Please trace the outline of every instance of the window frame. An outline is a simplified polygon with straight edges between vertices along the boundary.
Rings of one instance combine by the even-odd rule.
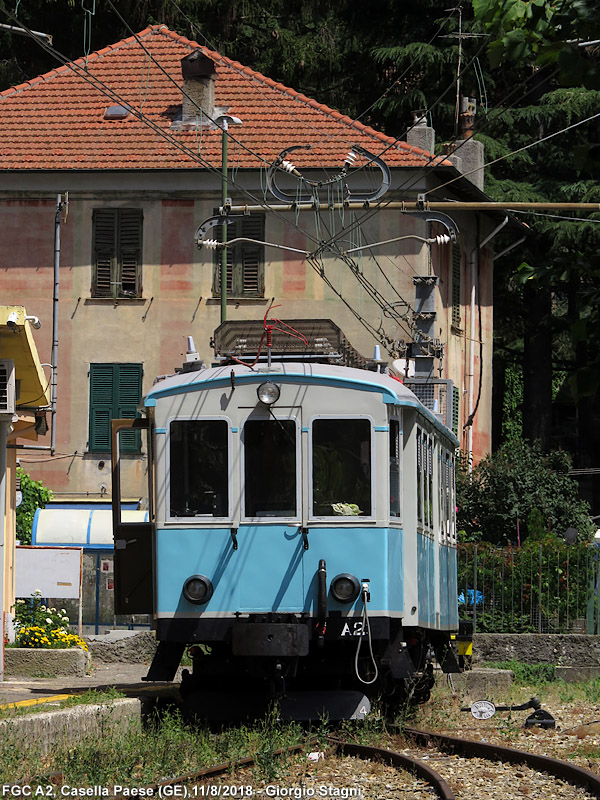
[[[122,300],[142,298],[143,244],[143,209],[139,207],[124,207],[100,206],[92,209],[92,269],[90,294],[93,299]],[[123,289],[124,269],[135,269],[135,290]],[[105,271],[108,267],[109,273],[108,277],[109,289],[104,291],[100,286],[99,263],[103,257],[107,263],[102,266]],[[112,242],[110,246],[101,240],[101,224],[111,225]],[[132,229],[137,225],[137,233],[128,232],[135,240],[135,246],[127,245],[124,241],[126,224],[130,224]],[[125,218],[127,214],[135,214],[136,219],[128,221]],[[133,258],[135,265],[129,265],[124,263],[127,258]],[[112,223],[108,222],[108,216],[112,217]],[[101,281],[106,282],[106,274]],[[101,219],[104,214],[105,222]],[[101,256],[102,250],[106,254]],[[126,251],[131,251],[132,255]]]
[[[242,523],[263,524],[300,524],[302,519],[302,434],[301,419],[297,416],[285,415],[281,413],[277,413],[277,409],[272,409],[268,415],[250,415],[241,421],[239,433],[240,448],[239,453],[239,461],[241,474],[240,479],[240,514]],[[245,423],[258,421],[267,422],[275,422],[276,420],[294,422],[295,428],[296,500],[296,514],[287,516],[269,515],[254,517],[246,514],[246,481],[245,458]]]
[[[264,298],[265,294],[265,245],[257,245],[247,242],[239,242],[234,244],[232,248],[227,248],[228,258],[227,271],[228,275],[227,298],[235,299]],[[262,213],[254,213],[235,220],[227,226],[227,239],[231,240],[245,236],[258,239],[265,240],[266,215]],[[257,275],[256,288],[244,291],[244,265],[243,260],[250,250],[257,250]],[[212,297],[216,299],[221,297],[220,283],[221,249],[217,247],[213,260],[213,272]],[[259,222],[259,231],[244,231],[245,226],[253,224]],[[217,229],[217,239],[221,242],[221,225]],[[231,268],[229,264],[229,254],[231,254]]]
[[[347,523],[373,522],[377,519],[376,506],[376,494],[375,485],[376,481],[375,420],[371,415],[365,414],[315,414],[308,419],[308,449],[307,462],[308,484],[308,520],[312,522],[330,522],[335,520],[336,524]],[[371,500],[371,511],[370,515],[347,516],[343,515],[328,515],[318,516],[313,513],[314,503],[313,446],[313,422],[320,419],[339,420],[347,419],[351,420],[366,419],[370,426],[370,478]]]
[[[436,522],[439,518],[438,502],[436,498],[438,490],[438,481],[436,477],[436,461],[439,449],[439,443],[436,435],[419,420],[416,425],[415,454],[414,466],[415,472],[416,518],[418,532],[433,538],[436,527]]]
[[[390,415],[388,424],[389,426],[389,433],[388,440],[391,444],[392,423],[398,423],[398,438],[397,442],[398,450],[398,490],[399,512],[397,516],[391,513],[391,492],[392,488],[391,463],[391,453],[388,449],[388,510],[390,522],[396,524],[402,524],[403,514],[403,458],[404,448],[402,419],[400,413]]]
[[[141,401],[143,393],[143,363],[137,362],[90,362],[88,373],[88,430],[87,453],[109,453],[111,449],[111,419],[134,418],[140,417],[137,408]],[[123,367],[137,367],[137,377],[139,384],[139,395],[136,401],[123,402],[119,396],[119,392],[122,385],[120,378]],[[99,393],[102,389],[98,384],[94,385],[94,381],[100,381],[100,368],[111,368],[112,373],[111,384],[111,398],[110,403],[97,397],[94,400],[94,392]],[[124,444],[120,446],[121,455],[139,455],[142,451],[141,436],[139,432],[133,433],[135,444],[129,447],[124,439]],[[98,424],[95,413],[104,409],[109,411],[106,423]],[[108,430],[103,442],[97,445],[98,435],[97,428],[106,425]],[[134,416],[128,416],[130,406],[135,408]],[[119,379],[115,382],[115,375],[119,375]],[[125,432],[122,436],[131,435]]]
[[[231,418],[223,415],[205,415],[199,416],[183,415],[175,415],[166,420],[166,439],[165,443],[166,451],[165,510],[164,518],[167,523],[185,524],[197,527],[199,523],[205,523],[209,526],[216,522],[231,521],[233,517],[233,479],[234,471],[233,434]],[[216,516],[205,514],[179,517],[171,515],[171,423],[176,422],[200,422],[203,421],[218,421],[225,422],[227,426],[227,445],[228,449],[227,478],[228,485],[227,496],[227,505],[228,513],[224,516]]]

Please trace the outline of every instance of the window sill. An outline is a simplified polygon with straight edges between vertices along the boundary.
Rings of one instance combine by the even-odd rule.
[[[142,305],[149,302],[149,298],[142,297],[128,298],[95,297],[89,297],[84,299],[85,305],[110,305],[114,306],[119,305]]]
[[[270,299],[263,296],[252,296],[236,297],[227,295],[226,303],[245,304],[250,304],[254,303],[263,304],[270,302]],[[221,302],[220,296],[214,296],[206,299],[207,305],[216,304]]]
[[[100,460],[107,461],[110,466],[111,459],[111,453],[110,449],[105,451],[87,451],[82,454],[83,460]],[[128,460],[133,460],[146,459],[147,456],[145,452],[141,451],[137,453],[119,453],[121,459]]]

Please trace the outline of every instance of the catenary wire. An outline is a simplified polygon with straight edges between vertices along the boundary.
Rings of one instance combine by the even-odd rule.
[[[69,60],[54,48],[41,41],[23,24],[18,20],[4,7],[0,7],[5,14],[18,23],[20,27],[44,49],[46,50],[64,65],[71,69],[75,75],[82,78],[103,94],[113,100],[115,99],[123,103],[126,102],[115,91],[96,76],[93,76]],[[142,113],[136,109],[132,108],[132,112],[144,123],[191,158],[199,162],[210,171],[220,176],[220,172],[188,147],[170,135]],[[346,300],[342,298],[345,304],[374,337],[379,339],[381,335],[359,312],[354,311]],[[319,244],[316,252],[322,253],[324,248],[321,243],[314,239],[309,232],[301,228],[286,217],[281,217],[285,222],[294,227],[306,236]],[[277,216],[281,216],[268,204],[260,201],[247,190],[242,187],[237,186],[238,189],[267,210],[275,212]],[[382,310],[390,305],[379,301],[375,295],[371,295],[377,306]],[[355,264],[348,264],[348,259],[341,258],[350,266],[353,273],[358,278],[360,274]],[[326,281],[335,293],[342,297],[333,287],[330,282]],[[322,271],[318,269],[319,274],[324,278]],[[337,256],[336,252],[332,251],[333,256]],[[368,293],[369,289],[363,284]]]

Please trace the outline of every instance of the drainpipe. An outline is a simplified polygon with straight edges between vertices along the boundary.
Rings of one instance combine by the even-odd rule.
[[[61,216],[63,204],[60,193],[57,198],[55,221],[54,252],[53,301],[51,366],[52,370],[51,385],[51,442],[50,449],[51,455],[55,455],[56,429],[57,387],[57,359],[58,341],[59,281],[60,251],[61,245],[60,238]],[[65,203],[68,204],[68,198]]]
[[[476,301],[480,298],[476,298],[477,278],[480,252],[500,231],[508,222],[509,219],[507,215],[502,222],[481,242],[476,245],[471,252],[470,258],[471,274],[470,330],[469,382],[469,415],[467,423],[468,427],[468,439],[469,469],[472,470],[473,444],[473,428],[475,409],[475,377],[474,373],[475,367],[475,319]]]

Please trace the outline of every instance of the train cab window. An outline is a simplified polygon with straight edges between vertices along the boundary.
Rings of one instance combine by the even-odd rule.
[[[400,436],[400,425],[398,420],[391,419],[389,427],[389,467],[390,489],[390,517],[400,517],[400,455],[401,451]]]
[[[267,419],[269,420],[247,420],[244,426],[245,514],[249,518],[268,517],[297,517],[296,423],[292,420]]]
[[[368,517],[372,514],[371,485],[371,425],[369,419],[318,419],[313,421],[312,434],[313,499],[312,510],[313,516],[350,516],[359,515]]]
[[[228,488],[228,423],[224,420],[176,420],[170,424],[170,517],[191,517],[202,516],[225,517],[229,515]]]

